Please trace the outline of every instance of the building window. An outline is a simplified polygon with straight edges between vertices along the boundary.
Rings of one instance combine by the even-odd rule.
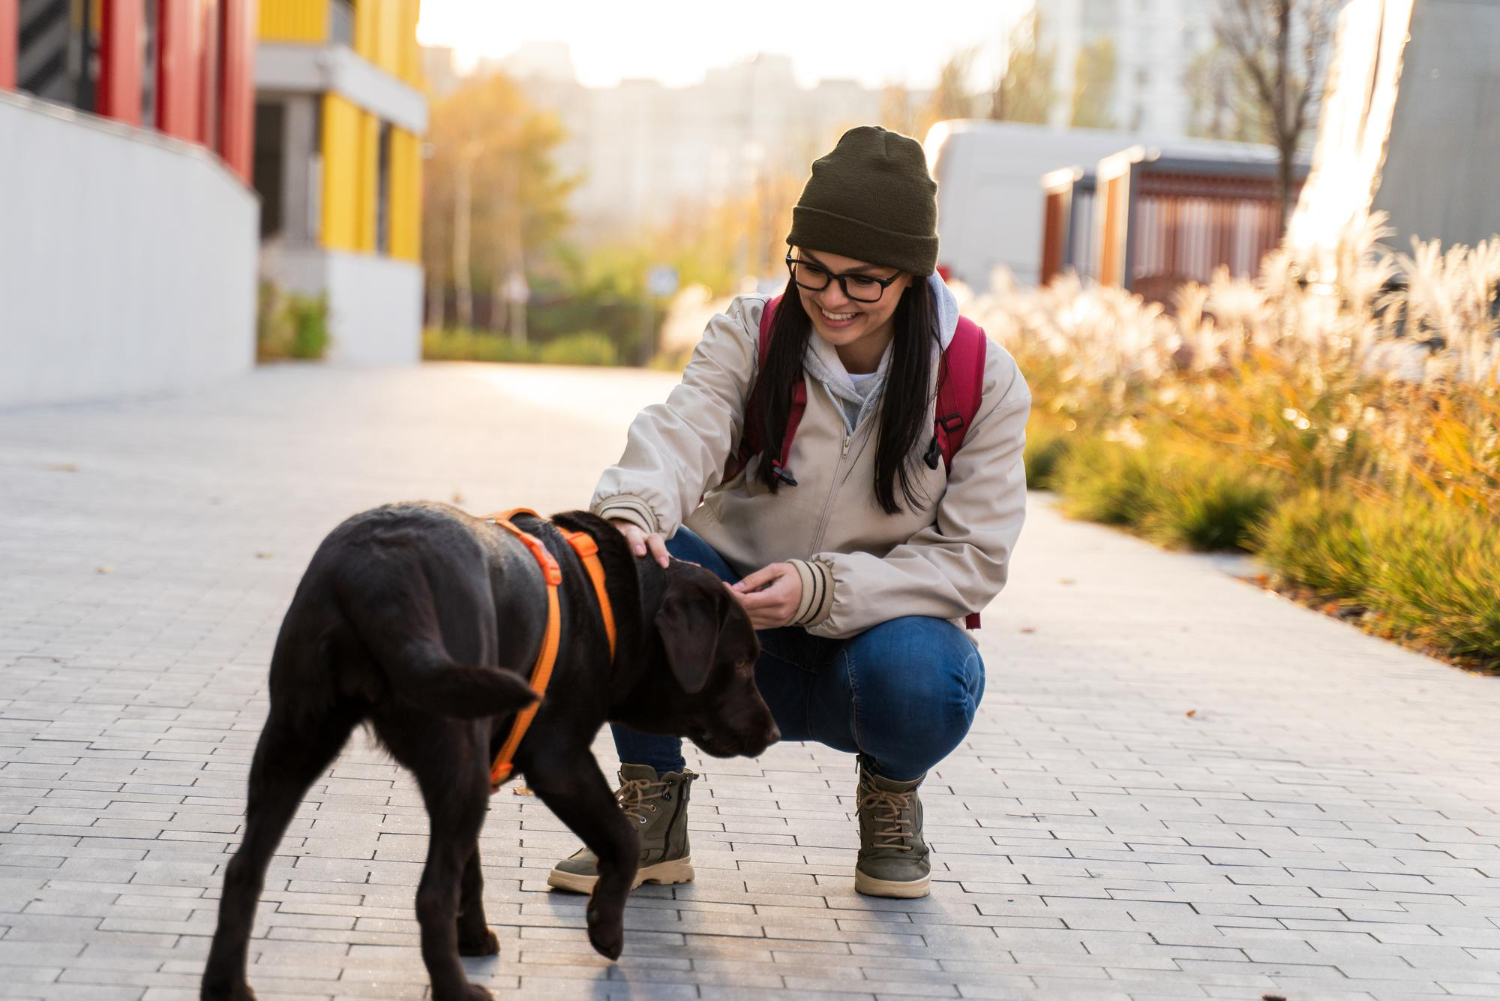
[[[283,153],[285,118],[285,104],[277,102],[257,102],[255,112],[254,148],[252,171],[253,184],[261,199],[260,234],[263,240],[279,235],[283,228],[283,196],[284,192]]]
[[[380,122],[378,144],[376,206],[376,252],[382,255],[388,254],[390,246],[390,206],[391,128],[390,123]]]
[[[160,55],[160,0],[145,0],[143,14],[143,29],[141,33],[141,64],[142,68],[141,121],[143,127],[151,129],[156,128],[156,102]]]

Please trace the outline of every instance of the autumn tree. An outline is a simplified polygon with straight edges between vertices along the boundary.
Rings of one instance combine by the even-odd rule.
[[[1017,23],[1010,34],[1005,68],[992,93],[990,119],[1032,123],[1047,123],[1056,96],[1052,83],[1055,55],[1052,49],[1043,47],[1041,14],[1037,7]]]
[[[1233,141],[1273,144],[1273,137],[1262,114],[1254,88],[1240,60],[1221,43],[1216,43],[1199,53],[1185,70],[1183,84],[1190,100],[1186,132],[1193,137]]]
[[[1069,120],[1072,127],[1105,129],[1115,127],[1112,111],[1117,64],[1113,40],[1107,36],[1101,36],[1080,50],[1075,64],[1072,104]]]
[[[563,232],[569,221],[565,201],[578,179],[559,176],[552,156],[565,135],[556,117],[533,108],[513,80],[501,73],[470,81],[432,107],[428,136],[431,152],[424,175],[424,214],[423,259],[436,309],[430,309],[429,320],[440,326],[444,320],[442,305],[449,287],[455,291],[457,325],[473,325],[473,290],[477,287],[497,296],[511,277],[522,275]],[[498,330],[505,323],[500,309],[491,311],[491,326]],[[521,318],[511,316],[512,335],[525,336]]]
[[[1247,79],[1270,138],[1279,151],[1278,190],[1283,232],[1290,214],[1295,159],[1316,107],[1314,102],[1321,93],[1326,51],[1338,7],[1334,0],[1219,0],[1214,26],[1218,41],[1230,54]]]
[[[913,92],[898,84],[887,85],[882,95],[881,126],[923,141],[928,130],[939,121],[970,118],[975,115],[975,101],[968,84],[975,53],[972,48],[953,53],[941,67],[936,85],[929,93]]]

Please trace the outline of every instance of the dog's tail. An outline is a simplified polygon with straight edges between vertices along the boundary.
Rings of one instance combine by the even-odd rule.
[[[397,698],[423,710],[451,718],[472,719],[510,714],[535,702],[538,697],[524,677],[517,672],[500,666],[465,665],[455,662],[443,643],[433,596],[424,573],[402,574],[399,588],[381,580],[386,574],[362,574],[356,587],[339,586],[339,603],[363,643],[378,663]]]

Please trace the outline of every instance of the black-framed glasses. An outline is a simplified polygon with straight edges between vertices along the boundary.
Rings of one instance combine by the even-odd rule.
[[[879,301],[884,291],[900,277],[900,273],[884,279],[865,274],[852,273],[835,274],[812,262],[799,259],[789,254],[785,258],[791,278],[799,287],[812,291],[826,290],[831,280],[837,280],[846,297],[854,301],[869,303]]]

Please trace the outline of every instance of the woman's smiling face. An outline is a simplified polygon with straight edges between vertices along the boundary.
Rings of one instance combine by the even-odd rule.
[[[896,277],[875,302],[858,301],[847,297],[838,280],[830,280],[823,290],[813,291],[798,285],[797,289],[803,306],[819,335],[835,347],[848,347],[873,334],[887,335],[898,302],[911,280],[910,275],[885,267],[834,254],[795,248],[793,257],[819,266],[833,275],[859,276],[884,280]],[[854,289],[856,295],[873,296],[880,286],[872,284],[869,290]]]

